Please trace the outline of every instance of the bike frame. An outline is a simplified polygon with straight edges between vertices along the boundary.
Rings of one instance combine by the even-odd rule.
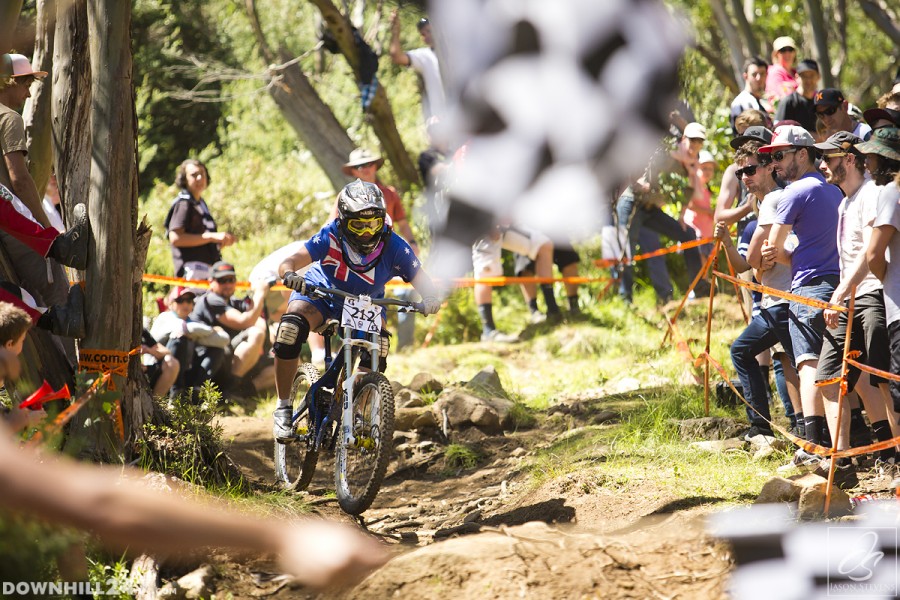
[[[371,371],[378,371],[380,364],[380,333],[366,333],[364,339],[353,335],[364,333],[347,326],[343,326],[343,336],[341,348],[332,361],[331,339],[334,334],[335,326],[328,326],[325,331],[326,371],[317,381],[311,384],[305,399],[308,407],[311,430],[307,435],[314,435],[313,450],[320,450],[330,421],[332,404],[338,392],[336,388],[340,370],[347,364],[349,367],[342,385],[341,393],[342,428],[338,433],[342,444],[353,445],[356,441],[352,432],[352,418],[351,401],[356,380],[360,377],[360,370],[353,365],[352,353],[354,347],[368,350],[371,358]],[[399,310],[422,312],[419,304],[392,299],[378,298],[371,300],[373,304],[381,306],[397,306]],[[351,297],[357,296],[336,289],[316,288],[313,293],[321,297],[327,294]],[[329,406],[321,406],[317,399],[324,388],[332,388]],[[298,408],[292,420],[298,419],[303,408]]]

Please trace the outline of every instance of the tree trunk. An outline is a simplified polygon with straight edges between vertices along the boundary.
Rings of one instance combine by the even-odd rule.
[[[0,0],[0,54],[8,53],[13,48],[13,36],[18,22],[18,18],[23,4],[22,0]]]
[[[90,179],[91,142],[90,117],[91,89],[90,90],[91,70],[87,44],[88,30],[86,7],[83,2],[63,2],[58,4],[54,46],[52,82],[52,121],[54,162],[64,214],[71,216],[72,208],[77,202],[87,202]]]
[[[420,182],[418,170],[411,159],[399,134],[387,94],[383,86],[379,85],[370,108],[372,127],[382,146],[382,151],[390,162],[398,178],[398,187],[406,191],[412,183],[418,185]],[[341,13],[331,0],[310,0],[320,11],[331,32],[336,39],[341,52],[348,62],[355,75],[359,80],[359,59],[349,20]]]
[[[821,88],[828,88],[837,87],[835,82],[834,73],[832,73],[830,57],[828,49],[828,43],[827,32],[820,0],[805,0],[809,16],[809,20],[813,33],[816,55],[819,65],[822,81]]]
[[[35,81],[32,88],[32,96],[26,106],[23,116],[25,122],[28,150],[28,167],[40,195],[44,194],[52,166],[52,150],[51,145],[52,131],[52,77],[53,39],[56,17],[56,0],[39,0],[37,8],[37,16],[35,50],[33,61],[38,70],[47,71],[50,75],[43,79]]]
[[[315,158],[336,190],[340,190],[348,181],[341,168],[354,148],[354,144],[331,110],[319,96],[298,64],[291,61],[294,57],[281,47],[277,55],[270,49],[259,23],[254,0],[246,0],[246,11],[257,39],[261,56],[270,65],[278,62],[282,66],[270,67],[275,81],[269,89],[271,95],[287,120],[302,142]]]
[[[735,78],[738,82],[742,80],[742,69],[745,57],[740,38],[724,7],[721,0],[709,0],[709,2],[720,30],[721,30],[729,47],[729,54],[731,61]]]
[[[847,18],[847,7],[846,0],[837,0],[835,4],[834,17],[835,23],[837,27],[838,45],[839,49],[837,57],[832,67],[832,71],[836,80],[840,81],[842,79],[841,74],[844,65],[848,58]]]
[[[86,335],[81,348],[82,357],[88,350],[126,352],[138,345],[140,329],[134,325],[140,314],[140,301],[135,299],[136,277],[143,267],[135,261],[137,204],[136,152],[136,122],[134,105],[130,40],[131,3],[119,0],[87,0],[92,95],[91,104],[92,159],[88,210],[93,232],[89,264],[86,273]],[[111,419],[102,417],[90,427],[96,448],[102,456],[118,456],[123,449]],[[125,422],[130,422],[135,383],[140,372],[139,357],[128,361],[128,378],[114,373],[112,382],[120,393]]]
[[[889,37],[895,46],[900,46],[900,30],[891,16],[879,3],[873,0],[859,0],[862,8],[865,13],[875,24],[875,25]]]
[[[742,0],[732,0],[732,7],[738,26],[738,30],[742,36],[744,46],[750,56],[761,56],[759,42],[755,36],[745,10],[744,4]]]

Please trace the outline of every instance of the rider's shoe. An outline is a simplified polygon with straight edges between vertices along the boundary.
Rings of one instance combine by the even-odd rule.
[[[274,419],[273,434],[277,442],[286,443],[291,441],[294,435],[294,430],[292,424],[293,409],[290,407],[284,407],[276,408],[273,415]]]
[[[79,284],[74,284],[69,289],[66,305],[53,305],[39,321],[38,325],[56,335],[64,337],[85,338],[84,299],[84,292]]]
[[[73,227],[58,236],[49,249],[48,256],[55,259],[60,263],[78,270],[83,270],[87,267],[89,232],[89,223],[86,208],[82,202],[75,206],[73,211],[74,221]]]

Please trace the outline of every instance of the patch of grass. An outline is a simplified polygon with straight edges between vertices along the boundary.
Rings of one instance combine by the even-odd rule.
[[[423,401],[425,405],[430,405],[434,404],[439,397],[440,393],[432,390],[419,392],[419,395]]]
[[[446,449],[444,455],[445,466],[449,469],[471,469],[475,467],[481,459],[481,453],[474,448],[461,444],[450,444]]]
[[[142,468],[173,475],[187,482],[202,485],[215,490],[227,490],[229,494],[240,495],[248,490],[247,483],[233,464],[229,462],[222,448],[222,426],[213,423],[222,395],[212,382],[207,381],[199,391],[199,403],[194,403],[188,393],[169,401],[163,408],[163,422],[147,424],[143,436],[136,444]]]
[[[510,410],[510,417],[513,423],[514,429],[528,429],[534,427],[537,423],[537,418],[534,413],[533,410],[520,401],[514,401],[513,405]]]

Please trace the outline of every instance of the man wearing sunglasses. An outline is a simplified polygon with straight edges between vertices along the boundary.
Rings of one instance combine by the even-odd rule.
[[[233,264],[219,260],[212,266],[209,292],[197,299],[190,318],[213,327],[221,327],[229,336],[230,344],[224,349],[208,346],[198,346],[195,351],[201,369],[217,382],[227,395],[252,395],[271,385],[274,377],[274,368],[270,365],[254,370],[262,357],[264,344],[268,332],[265,320],[261,316],[267,294],[272,283],[265,280],[253,282],[251,306],[235,297],[236,285],[236,274]],[[215,370],[216,363],[222,366]]]
[[[760,309],[731,347],[732,360],[742,385],[746,399],[752,407],[746,410],[751,427],[744,437],[748,441],[757,435],[774,436],[770,423],[771,417],[768,404],[768,383],[759,366],[756,356],[780,342],[787,354],[779,356],[784,369],[789,369],[788,377],[795,380],[795,375],[788,359],[792,360],[792,347],[788,325],[788,303],[780,297],[764,294],[759,305]],[[736,175],[746,186],[749,192],[759,199],[759,218],[746,227],[745,234],[754,228],[745,260],[735,248],[725,221],[717,222],[715,235],[722,241],[736,271],[743,272],[760,265],[760,250],[774,221],[783,188],[774,179],[772,162],[764,155],[758,155],[758,150],[765,144],[757,139],[749,139],[738,147],[735,155]],[[780,290],[789,290],[791,280],[790,269],[785,265],[777,264],[759,274],[760,282],[765,286]],[[794,407],[789,402],[785,407],[786,414],[792,417],[792,426],[797,426]]]
[[[776,174],[789,183],[783,192],[770,233],[762,250],[761,270],[766,270],[778,263],[790,265],[792,274],[791,293],[828,302],[840,280],[840,268],[836,242],[839,206],[843,196],[839,188],[827,183],[823,175],[816,169],[814,139],[803,127],[787,125],[777,128],[771,144],[760,148],[759,153],[771,156]],[[808,441],[817,444],[822,444],[825,419],[823,398],[816,385],[816,372],[823,334],[827,336],[822,310],[791,300],[789,330],[800,381],[800,393]],[[816,464],[815,457],[801,450],[796,452],[793,463],[797,466]],[[791,250],[785,245],[790,232],[796,233],[798,244]]]
[[[863,141],[849,132],[840,131],[814,147],[823,153],[821,168],[829,183],[839,186],[845,196],[839,208],[837,243],[840,261],[841,278],[829,301],[834,304],[847,306],[851,292],[855,286],[851,349],[861,351],[860,361],[886,372],[889,368],[889,340],[885,317],[883,285],[869,269],[866,260],[866,250],[876,216],[880,186],[867,174],[865,156],[857,147]],[[897,417],[894,413],[887,381],[879,377],[862,375],[858,369],[851,367],[848,373],[848,391],[856,390],[863,402],[877,441],[884,441],[893,437],[892,422],[896,428]],[[827,309],[824,313],[825,322],[832,336],[825,336],[817,370],[817,379],[820,384],[840,377],[848,322],[847,313]],[[838,383],[820,387],[826,401],[825,406],[833,441],[840,450],[849,447],[849,428],[863,422],[860,411],[854,421],[844,419],[840,442],[836,440]],[[878,451],[877,466],[886,466],[895,464],[895,448]]]
[[[849,132],[863,140],[867,140],[871,133],[872,129],[868,124],[855,122],[850,116],[848,109],[848,103],[840,90],[832,88],[827,88],[816,92],[814,99],[816,115],[825,124],[825,135],[829,137],[840,131]]]

